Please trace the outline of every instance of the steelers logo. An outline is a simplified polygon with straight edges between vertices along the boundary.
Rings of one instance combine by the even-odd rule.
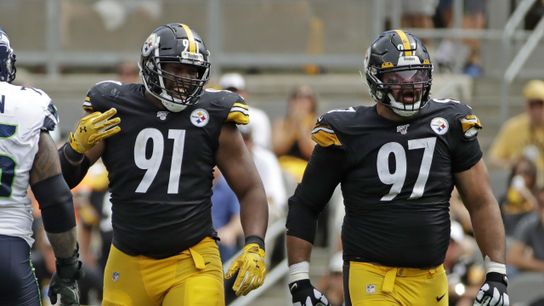
[[[438,135],[442,135],[446,134],[449,128],[449,124],[447,120],[441,117],[436,117],[431,120],[430,126],[433,131]]]
[[[203,127],[208,124],[209,120],[209,115],[207,111],[203,109],[199,108],[200,109],[196,109],[191,113],[190,118],[192,124],[198,127]]]

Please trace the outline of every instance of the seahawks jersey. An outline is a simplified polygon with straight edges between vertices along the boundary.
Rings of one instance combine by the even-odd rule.
[[[38,144],[41,130],[52,131],[58,123],[58,118],[56,109],[48,95],[39,89],[17,86],[4,82],[0,82],[0,213],[0,234],[24,238],[30,246],[33,242],[32,235],[32,211],[31,202],[27,195],[30,174],[38,148]]]
[[[246,104],[240,96],[231,92],[206,90],[196,105],[188,106],[183,112],[171,112],[159,109],[145,98],[145,89],[143,85],[135,84],[123,85],[109,80],[98,84],[89,91],[83,106],[86,110],[103,112],[112,107],[117,108],[117,114],[121,119],[121,132],[105,140],[105,151],[102,158],[109,174],[112,208],[112,219],[114,234],[114,245],[129,255],[144,255],[156,258],[171,256],[195,244],[205,237],[215,235],[211,219],[211,189],[219,134],[224,123],[246,124],[249,120]]]
[[[450,222],[449,209],[449,198],[454,185],[453,173],[469,169],[479,161],[482,155],[476,136],[481,124],[468,106],[452,100],[431,100],[417,117],[401,123],[386,119],[378,115],[375,107],[359,107],[328,112],[320,118],[312,133],[313,138],[321,148],[315,150],[314,155],[325,154],[331,150],[341,151],[340,165],[335,165],[339,172],[335,180],[324,179],[325,183],[301,183],[290,205],[296,205],[298,201],[312,199],[317,207],[325,206],[317,195],[308,195],[316,190],[331,190],[340,182],[346,210],[342,231],[344,257],[349,260],[373,262],[389,266],[408,267],[429,267],[438,265],[443,262],[449,239]],[[319,167],[319,156],[313,156],[308,167]]]

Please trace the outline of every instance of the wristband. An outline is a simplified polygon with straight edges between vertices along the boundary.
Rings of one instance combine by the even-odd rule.
[[[309,266],[310,266],[308,261],[303,261],[289,266],[289,270],[288,281],[289,284],[293,283],[293,282],[305,279],[309,279]]]
[[[65,144],[62,149],[64,155],[68,162],[74,165],[78,165],[82,163],[84,158],[85,158],[85,155],[78,152],[73,149],[69,144],[70,143],[65,143]]]
[[[485,256],[485,260],[486,274],[489,273],[494,272],[506,275],[506,265],[501,263],[495,262],[490,260],[489,256]]]
[[[263,238],[260,237],[255,235],[252,235],[245,238],[245,245],[247,245],[251,243],[254,243],[258,245],[261,249],[265,250],[265,244]]]

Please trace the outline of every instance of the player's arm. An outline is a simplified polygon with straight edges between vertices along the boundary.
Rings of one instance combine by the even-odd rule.
[[[112,136],[120,132],[120,127],[117,125],[121,122],[119,117],[112,118],[117,112],[115,108],[111,108],[105,112],[95,112],[88,114],[80,119],[74,132],[70,133],[70,139],[58,151],[63,175],[70,188],[75,187],[84,177],[89,167],[101,156],[104,151],[105,146],[102,140]]]
[[[486,297],[493,298],[494,305],[508,305],[508,296],[506,292],[507,283],[506,279],[505,256],[505,235],[504,228],[498,204],[492,192],[486,167],[482,158],[477,163],[467,170],[455,173],[455,182],[460,195],[470,214],[474,234],[480,249],[486,260],[486,282],[479,291],[475,305],[481,305],[480,302],[485,300]]]
[[[320,302],[328,306],[327,298],[312,286],[309,277],[309,264],[318,218],[332,195],[343,174],[346,160],[344,150],[333,146],[325,148],[318,145],[314,149],[312,156],[306,168],[301,182],[297,188],[294,195],[289,199],[289,209],[287,219],[287,249],[289,269],[289,287],[294,305],[298,302],[304,303],[309,297],[315,303]]]
[[[61,303],[71,305],[79,303],[79,295],[76,280],[80,277],[81,263],[78,258],[78,253],[76,237],[74,211],[71,192],[63,178],[61,172],[60,164],[55,144],[48,132],[40,132],[39,146],[30,175],[30,184],[34,195],[38,201],[42,216],[44,227],[56,257],[56,263],[57,271],[54,275],[50,287],[50,298],[53,304],[56,304],[57,294],[61,294]]]
[[[219,138],[219,147],[216,154],[217,164],[228,183],[237,196],[240,204],[240,213],[242,225],[246,239],[246,244],[242,253],[228,270],[226,277],[230,278],[238,271],[238,276],[233,287],[237,295],[244,295],[261,285],[264,281],[265,270],[264,255],[264,240],[268,223],[268,207],[267,200],[263,185],[259,176],[252,158],[244,143],[240,133],[234,124],[228,123],[223,125]]]

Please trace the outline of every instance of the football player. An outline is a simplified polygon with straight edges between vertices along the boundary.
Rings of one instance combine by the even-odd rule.
[[[59,151],[63,166],[63,173],[69,185],[74,186],[81,180],[89,166],[101,157],[109,173],[112,208],[113,240],[104,275],[104,288],[103,305],[224,305],[223,270],[211,217],[211,197],[213,168],[217,165],[238,197],[241,207],[241,218],[246,243],[240,256],[236,258],[226,274],[227,278],[236,277],[233,288],[237,295],[244,295],[262,284],[265,276],[264,241],[268,218],[267,200],[261,181],[236,124],[248,124],[248,106],[240,96],[229,91],[203,90],[210,73],[209,52],[200,36],[186,24],[173,23],[160,26],[151,33],[143,45],[139,65],[143,84],[122,84],[112,81],[100,82],[90,89],[82,106],[90,114],[82,118],[69,140]]]
[[[79,305],[79,293],[76,280],[81,276],[81,263],[78,258],[74,211],[71,192],[63,178],[55,144],[49,134],[55,127],[58,122],[58,115],[55,107],[48,95],[40,89],[11,85],[16,76],[15,55],[6,32],[0,28],[0,251],[0,305],[41,305],[40,293],[30,258],[30,249],[33,242],[31,200],[26,196],[29,185],[40,207],[44,227],[56,258],[56,272],[52,277],[49,287],[49,296],[52,304],[56,304],[59,293],[61,305]]]
[[[329,305],[326,297],[313,287],[309,278],[309,262],[317,219],[337,185],[341,184],[346,212],[342,229],[345,300],[347,305],[448,305],[447,280],[443,264],[450,234],[449,198],[455,185],[470,213],[476,238],[485,260],[487,276],[473,305],[509,305],[505,264],[505,234],[497,202],[492,193],[477,136],[481,123],[468,106],[451,99],[431,99],[432,64],[426,48],[417,37],[401,30],[392,30],[383,33],[373,41],[365,55],[364,72],[373,100],[377,103],[373,106],[360,106],[331,111],[321,116],[312,132],[312,137],[317,144],[301,183],[289,201],[287,244],[289,267],[289,286],[294,306]]]

